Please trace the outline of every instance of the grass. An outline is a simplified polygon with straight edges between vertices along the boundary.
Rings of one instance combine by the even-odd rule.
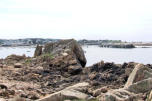
[[[53,57],[53,55],[49,53],[45,53],[44,55],[43,53],[41,57],[44,58],[48,58],[52,59]]]
[[[32,59],[30,58],[28,59],[26,59],[25,62],[26,64],[30,64],[32,61]]]
[[[44,60],[42,61],[49,61],[54,58],[52,54],[48,53],[44,54],[43,54],[37,58]],[[30,64],[32,62],[32,58],[29,58],[25,60],[26,65],[27,64]]]
[[[46,54],[42,54],[40,57],[40,59],[42,59],[44,61],[50,61],[54,58],[52,54],[48,53],[44,53]]]

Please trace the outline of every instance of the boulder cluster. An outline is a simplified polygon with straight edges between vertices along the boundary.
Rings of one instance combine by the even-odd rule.
[[[8,56],[6,59],[0,59],[0,101],[152,101],[152,64],[145,65],[137,63],[132,62],[128,63],[120,64],[111,63],[102,61],[91,66],[85,68],[86,62],[87,62],[83,51],[80,45],[73,39],[68,40],[62,40],[53,43],[49,43],[44,46],[37,46],[33,57],[26,57],[24,54],[23,56],[13,55]]]

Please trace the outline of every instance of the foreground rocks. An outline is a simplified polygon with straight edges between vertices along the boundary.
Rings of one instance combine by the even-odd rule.
[[[13,55],[9,56],[5,59],[0,59],[0,98],[3,98],[3,100],[14,101],[47,101],[76,101],[80,100],[85,101],[131,101],[136,101],[144,101],[149,94],[152,88],[151,84],[152,84],[152,65],[144,65],[132,62],[128,63],[120,64],[116,64],[102,61],[91,66],[85,68],[86,61],[86,57],[85,59],[84,53],[81,47],[75,40],[71,39],[72,40],[63,40],[53,43],[49,43],[44,46],[37,46],[34,57],[26,57],[25,55],[21,56]]]
[[[128,79],[127,83],[126,83],[124,88],[114,90],[110,91],[109,91],[105,94],[100,97],[100,101],[145,101],[147,96],[143,96],[145,92],[146,93],[149,93],[147,92],[151,91],[152,87],[152,69],[148,68],[148,67],[141,64],[137,64],[136,66],[130,75]]]
[[[27,57],[24,54],[23,56],[13,55],[9,56],[5,59],[1,59],[0,62],[1,66],[0,71],[0,84],[1,84],[5,85],[7,89],[5,89],[1,92],[0,97],[4,98],[5,99],[16,99],[15,95],[16,96],[22,99],[29,100],[33,100],[40,99],[40,98],[52,93],[57,92],[71,85],[78,83],[83,79],[83,75],[82,71],[85,66],[86,62],[86,57],[85,59],[84,53],[81,47],[75,40],[71,39],[72,40],[62,40],[58,42],[46,44],[44,47],[40,46],[37,46],[35,53],[33,58]],[[12,94],[8,92],[10,92],[15,92]]]
[[[73,86],[65,88],[64,90],[60,91],[45,97],[45,98],[38,100],[36,101],[62,101],[68,99],[72,100],[73,99],[77,99],[88,100],[89,99],[89,95],[85,94],[85,93],[89,86],[89,83],[85,82],[81,83],[79,83]]]
[[[152,101],[152,89],[151,91],[147,96],[147,97],[146,101]]]

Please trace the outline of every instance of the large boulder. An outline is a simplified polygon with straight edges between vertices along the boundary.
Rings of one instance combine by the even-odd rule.
[[[70,40],[60,40],[56,42],[48,43],[45,45],[44,46],[43,51],[41,46],[37,46],[36,50],[35,51],[35,56],[39,56],[38,57],[37,59],[41,59],[42,62],[44,62],[44,61],[48,63],[50,68],[49,69],[53,71],[60,71],[60,74],[65,77],[68,77],[70,75],[76,75],[82,73],[82,68],[85,67],[86,63],[86,60],[83,49],[81,47],[77,42],[77,41],[73,39],[68,39]]]
[[[44,46],[43,54],[45,54],[49,53],[53,55],[61,55],[65,56],[67,55],[71,55],[75,57],[78,63],[79,62],[83,68],[84,66],[85,68],[86,63],[86,59],[83,51],[81,47],[77,42],[77,41],[73,39],[68,39],[70,40],[61,40],[57,42],[53,43],[49,43]]]
[[[81,99],[85,100],[89,99],[89,95],[88,95],[84,93],[85,89],[87,89],[89,86],[89,84],[85,82],[81,83],[79,83],[73,86],[68,87],[63,90],[52,94],[41,99],[37,100],[38,101],[62,101],[66,99]]]
[[[137,64],[136,66],[130,75],[128,79],[127,83],[126,83],[124,88],[127,89],[127,90],[138,94],[139,93],[145,93],[152,89],[152,69],[151,69],[146,66],[142,64]]]
[[[147,67],[142,64],[137,64],[136,66],[130,75],[126,84],[125,83],[125,88],[126,88],[135,83],[139,81],[141,81],[145,79],[152,78],[152,69],[151,69]]]
[[[131,92],[137,93],[137,94],[141,93],[145,93],[151,90],[152,88],[152,78],[147,78],[149,79],[145,79],[143,80],[138,82],[131,85],[127,88],[126,89]]]

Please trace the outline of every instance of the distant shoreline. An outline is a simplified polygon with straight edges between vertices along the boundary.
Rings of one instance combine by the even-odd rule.
[[[144,48],[151,48],[152,46],[152,42],[126,42],[119,40],[88,40],[84,39],[82,40],[78,40],[78,43],[81,45],[97,45],[101,47],[104,46],[102,47],[113,48],[137,48],[135,47],[139,48],[137,47]],[[5,39],[0,39],[0,47],[14,47],[35,46],[38,44],[41,45],[45,45],[47,43],[53,42],[57,42],[58,40],[62,40],[60,39],[51,39],[35,38],[26,38],[24,39],[9,39],[11,40]]]
[[[32,47],[36,48],[37,44],[35,45],[16,45],[2,46],[0,44],[0,47],[9,47],[7,48],[12,47]],[[135,48],[152,48],[152,45],[135,45],[134,49]],[[99,47],[101,46],[95,44],[89,45],[91,44],[87,45],[89,44],[84,44],[80,46],[99,46]],[[116,47],[100,47],[103,48],[114,48]],[[43,46],[43,45],[42,44],[42,46]]]

